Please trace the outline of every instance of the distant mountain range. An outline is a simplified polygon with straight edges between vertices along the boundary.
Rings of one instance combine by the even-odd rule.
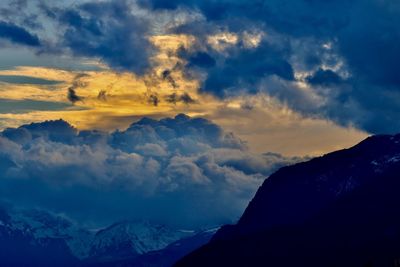
[[[28,267],[33,266],[152,266],[157,267],[170,266],[181,257],[209,241],[216,229],[197,231],[173,229],[166,226],[154,224],[144,221],[128,221],[117,223],[98,231],[90,231],[78,227],[65,218],[40,210],[28,210],[0,209],[0,266]]]
[[[339,151],[305,162],[282,168],[267,179],[261,187],[237,224],[222,227],[208,244],[188,255],[177,263],[175,267],[214,266],[258,266],[279,267],[294,266],[317,267],[333,267],[400,266],[400,135],[379,135],[370,137],[352,148]]]

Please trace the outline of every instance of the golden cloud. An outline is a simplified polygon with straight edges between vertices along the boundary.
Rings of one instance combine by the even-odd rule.
[[[176,51],[181,47],[189,48],[194,41],[194,37],[185,35],[165,35],[151,37],[152,43],[159,49],[159,53],[152,58],[152,69],[142,77],[126,72],[116,72],[102,65],[102,70],[81,72],[41,67],[21,67],[11,70],[0,71],[0,75],[21,75],[53,80],[64,81],[59,84],[48,85],[18,84],[2,84],[0,91],[0,98],[18,100],[35,100],[68,103],[68,90],[72,89],[78,98],[74,102],[72,107],[54,111],[40,111],[34,110],[16,114],[12,113],[0,114],[0,127],[14,127],[25,123],[62,118],[80,129],[93,129],[112,130],[118,128],[124,128],[134,121],[144,116],[159,118],[184,113],[193,116],[202,116],[211,119],[229,131],[234,132],[249,143],[250,149],[259,152],[272,151],[290,155],[312,155],[321,154],[334,149],[347,147],[364,138],[367,134],[352,128],[344,128],[322,119],[312,119],[303,117],[275,99],[264,94],[242,97],[233,97],[221,100],[207,94],[198,92],[199,81],[185,77],[183,71],[184,61],[176,56]],[[237,42],[236,36],[226,35],[210,36],[209,40],[218,48],[222,39],[225,44]],[[254,46],[258,39],[257,35],[246,35]]]

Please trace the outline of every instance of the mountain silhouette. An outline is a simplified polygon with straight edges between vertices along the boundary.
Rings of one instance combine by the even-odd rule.
[[[352,266],[398,266],[400,257],[400,135],[376,135],[368,138],[352,148],[338,151],[309,161],[282,168],[268,178],[260,188],[237,224],[222,227],[208,244],[181,259],[175,266],[305,266],[309,267]]]

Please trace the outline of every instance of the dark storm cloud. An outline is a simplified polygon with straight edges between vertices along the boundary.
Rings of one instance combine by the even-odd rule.
[[[247,151],[244,143],[232,134],[224,132],[220,127],[205,119],[193,118],[181,114],[173,118],[158,120],[144,118],[134,123],[127,130],[110,133],[89,130],[80,132],[63,120],[38,123],[7,129],[0,133],[0,168],[2,175],[0,182],[0,201],[5,200],[21,206],[37,206],[67,215],[80,221],[101,222],[107,223],[122,219],[150,219],[165,223],[176,224],[187,227],[217,224],[235,220],[241,213],[265,177],[278,167],[299,160],[267,155],[254,155]]]
[[[344,80],[338,74],[331,70],[327,70],[319,69],[316,72],[306,78],[306,80],[309,84],[314,85],[319,85],[328,86],[332,84],[337,85],[338,85],[344,82]]]
[[[214,66],[215,66],[216,62],[215,59],[208,54],[204,52],[198,52],[193,55],[189,55],[188,58],[189,66],[192,66],[206,68],[210,68]],[[183,56],[183,54],[180,55]]]
[[[223,0],[219,1],[211,0],[203,0],[205,1],[197,0],[175,0],[171,1],[155,0],[137,0],[142,6],[156,10],[171,10],[175,9],[179,7],[187,7],[199,9],[209,20],[221,20],[228,17],[247,17],[252,16],[252,18],[256,18],[263,13],[263,7],[266,1],[260,0],[253,1],[237,0]]]
[[[152,25],[152,19],[148,16],[136,14],[134,1],[127,0],[82,2],[76,1],[67,5],[53,2],[37,0],[31,1],[10,0],[0,4],[0,40],[5,39],[13,43],[32,47],[34,52],[40,54],[62,55],[71,54],[78,57],[82,57],[99,59],[104,63],[117,70],[131,71],[141,75],[150,67],[149,59],[153,54],[154,48],[148,39]],[[49,38],[49,27],[51,33]]]
[[[79,3],[66,7],[55,6],[41,2],[41,11],[51,23],[55,24],[58,30],[53,42],[45,41],[30,32],[34,27],[29,27],[23,21],[25,17],[34,18],[31,13],[22,16],[6,17],[0,24],[2,38],[15,43],[38,47],[40,52],[57,53],[71,53],[78,56],[100,59],[115,70],[127,70],[142,74],[148,70],[154,50],[147,37],[153,35],[158,15],[163,14],[169,20],[178,13],[190,12],[201,13],[201,18],[168,24],[168,33],[186,33],[197,37],[194,45],[188,51],[180,50],[177,54],[187,62],[184,72],[191,77],[199,78],[202,82],[201,92],[211,93],[221,98],[237,95],[271,91],[284,103],[307,116],[320,117],[332,120],[341,125],[351,125],[375,133],[400,131],[400,76],[398,72],[400,37],[400,3],[396,1],[366,0],[337,0],[321,1],[299,0],[223,0],[219,1],[211,0],[136,0],[141,9],[137,10],[134,0],[107,1]],[[232,32],[239,36],[238,42],[222,51],[213,48],[207,41],[208,36],[222,32]],[[300,80],[308,84],[321,103],[301,102],[306,97],[298,92],[299,88],[293,83]],[[243,40],[246,33],[263,33],[259,44],[250,48]],[[169,83],[174,88],[179,86],[173,76],[173,70],[167,70],[160,79]],[[26,1],[14,1],[13,9],[26,5]],[[268,81],[285,89],[281,92],[276,92]],[[291,99],[300,94],[300,100]],[[295,75],[301,72],[307,75]]]
[[[146,18],[138,16],[133,13],[132,1],[118,0],[117,1],[89,2],[66,8],[59,8],[50,6],[42,5],[42,10],[63,29],[60,39],[55,50],[59,49],[68,48],[73,54],[78,56],[93,57],[101,59],[111,67],[118,70],[128,70],[139,74],[143,74],[149,66],[149,58],[152,54],[153,48],[147,37],[150,27],[150,20]]]
[[[294,80],[294,73],[292,67],[284,56],[287,52],[283,50],[275,48],[266,43],[254,50],[249,50],[240,52],[236,52],[225,60],[222,64],[212,68],[208,68],[208,76],[203,86],[202,91],[211,92],[220,97],[228,96],[234,94],[233,90],[240,93],[241,88],[245,88],[248,92],[253,93],[257,92],[256,85],[259,80],[268,76],[275,75],[286,80]]]
[[[1,21],[0,22],[0,39],[3,39],[19,45],[24,45],[28,46],[37,47],[41,44],[39,39],[36,35],[31,33],[24,28],[9,22]]]
[[[179,26],[178,32],[194,33],[198,36],[214,33],[218,28],[239,33],[244,30],[257,28],[267,33],[277,33],[283,37],[275,45],[280,46],[289,44],[292,49],[285,53],[275,53],[262,45],[254,51],[225,56],[217,66],[208,70],[210,64],[200,66],[205,69],[208,76],[204,82],[203,90],[221,96],[258,91],[254,89],[259,81],[270,75],[277,75],[285,79],[292,79],[292,69],[301,70],[315,73],[305,80],[313,86],[317,86],[317,94],[322,87],[327,87],[323,95],[326,99],[326,104],[311,112],[345,125],[351,124],[371,132],[393,132],[400,131],[400,123],[397,119],[400,115],[400,76],[398,70],[400,59],[398,48],[400,44],[400,3],[396,1],[365,0],[354,0],[348,1],[340,0],[324,1],[290,0],[253,1],[235,0],[215,1],[211,0],[197,1],[181,1],[140,0],[141,5],[154,10],[172,10],[182,7],[200,11],[205,17],[205,21]],[[342,78],[332,69],[318,70],[330,60],[344,63],[341,72],[349,73],[349,77]],[[330,46],[330,59],[324,56],[324,42]],[[188,62],[194,65],[201,65],[202,61],[195,57]],[[296,110],[304,112],[296,106],[291,106]],[[284,102],[289,102],[289,95]]]

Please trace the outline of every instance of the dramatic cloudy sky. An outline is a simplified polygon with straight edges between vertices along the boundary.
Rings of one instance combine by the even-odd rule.
[[[400,2],[396,0],[256,0],[252,1],[236,0],[83,0],[55,1],[33,0],[6,0],[0,2],[0,132],[2,196],[8,201],[41,206],[87,220],[104,220],[108,217],[119,219],[123,214],[165,221],[172,216],[178,216],[182,224],[216,223],[236,219],[263,179],[278,166],[352,145],[370,134],[400,132],[400,76],[397,65],[400,61]],[[64,120],[41,123],[45,120]],[[175,115],[186,113],[189,117]]]

